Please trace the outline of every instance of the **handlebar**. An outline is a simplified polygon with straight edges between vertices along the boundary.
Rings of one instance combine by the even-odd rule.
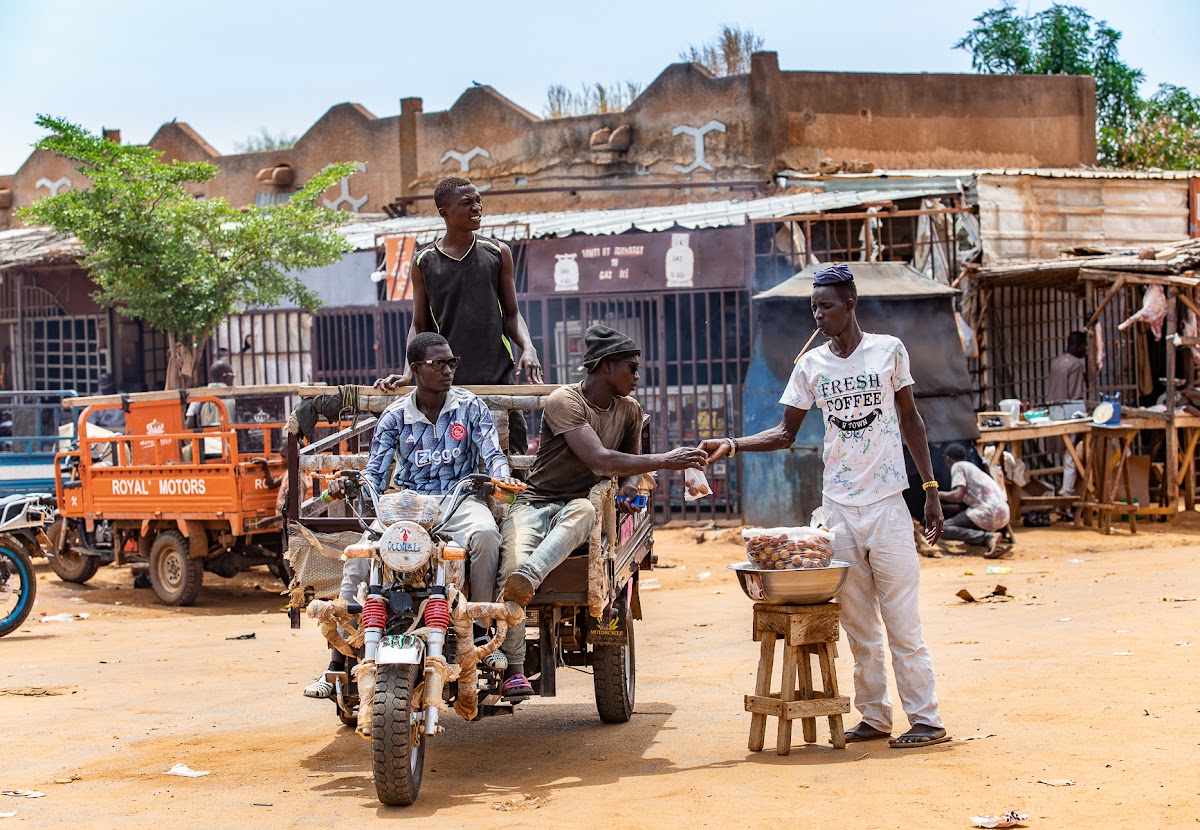
[[[485,474],[472,474],[459,482],[447,497],[448,509],[444,509],[442,520],[431,529],[434,534],[447,524],[468,495],[465,491],[469,488],[471,494],[483,496],[493,496],[497,490],[505,492],[508,503],[515,501],[516,495],[528,487],[525,483],[514,480],[500,480]],[[364,529],[370,530],[370,525],[358,511],[354,509],[353,500],[363,492],[371,502],[373,512],[378,516],[378,499],[380,495],[371,480],[359,470],[341,470],[336,477],[344,478],[346,482],[346,496],[348,503]]]

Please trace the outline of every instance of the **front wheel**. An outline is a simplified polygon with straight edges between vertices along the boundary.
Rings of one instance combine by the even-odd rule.
[[[628,641],[623,645],[593,645],[593,671],[596,706],[601,720],[607,723],[624,723],[630,720],[634,708],[636,677],[635,642],[633,622],[627,612],[623,612],[626,616],[624,621]]]
[[[32,609],[36,594],[36,580],[31,560],[21,545],[15,543],[11,537],[5,535],[0,538],[0,638],[17,629],[26,618]]]
[[[154,592],[164,604],[175,606],[187,606],[193,604],[203,583],[203,559],[188,557],[189,545],[182,535],[174,531],[163,531],[158,533],[151,548],[149,575]]]
[[[412,721],[411,714],[414,710],[413,691],[422,673],[422,667],[416,665],[386,664],[378,666],[375,684],[371,734],[374,779],[378,798],[384,804],[394,806],[408,806],[416,800],[422,781],[425,743],[420,724]]]

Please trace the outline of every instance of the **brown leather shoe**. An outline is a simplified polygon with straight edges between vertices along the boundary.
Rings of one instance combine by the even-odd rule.
[[[503,599],[508,602],[512,602],[523,607],[528,605],[537,589],[530,579],[519,572],[514,572],[507,578],[504,588]]]

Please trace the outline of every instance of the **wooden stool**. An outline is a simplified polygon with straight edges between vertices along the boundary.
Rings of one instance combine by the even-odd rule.
[[[755,695],[745,695],[745,710],[752,713],[749,743],[750,751],[761,751],[764,746],[767,716],[778,717],[777,755],[790,754],[792,719],[801,719],[804,741],[808,743],[816,742],[816,718],[828,717],[833,746],[844,750],[846,744],[841,714],[850,712],[849,697],[839,696],[834,662],[839,631],[840,607],[833,603],[809,606],[756,603],[754,607],[753,638],[761,643]],[[781,691],[776,693],[770,691],[776,639],[781,637],[784,643]],[[823,690],[814,691],[810,659],[815,654],[818,658]]]

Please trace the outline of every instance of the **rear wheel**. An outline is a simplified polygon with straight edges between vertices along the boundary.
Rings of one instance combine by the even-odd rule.
[[[29,614],[33,606],[36,593],[36,581],[31,560],[21,545],[8,535],[0,535],[0,636],[4,636],[19,627]]]
[[[183,536],[175,531],[161,531],[156,537],[151,549],[149,575],[155,593],[164,604],[175,606],[185,606],[194,603],[203,581],[203,559],[188,557],[189,546]]]
[[[80,584],[85,583],[93,577],[101,564],[97,557],[89,556],[72,549],[69,545],[64,547],[61,553],[56,553],[60,543],[61,535],[68,532],[65,519],[62,519],[51,527],[47,535],[52,544],[51,555],[49,559],[52,570],[64,581]]]
[[[413,710],[413,690],[419,679],[420,665],[386,664],[378,667],[375,684],[371,734],[374,779],[379,800],[386,805],[403,806],[412,804],[416,799],[421,785],[425,748],[425,741],[419,724],[414,724],[411,717]]]
[[[608,723],[624,723],[630,720],[634,708],[636,671],[634,627],[627,611],[622,611],[628,641],[623,645],[593,645],[593,671],[596,706],[601,720]]]

